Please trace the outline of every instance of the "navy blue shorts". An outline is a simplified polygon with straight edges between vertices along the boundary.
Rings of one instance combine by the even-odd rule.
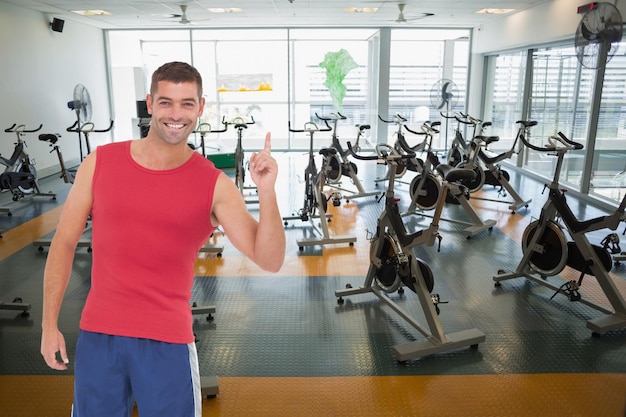
[[[201,392],[198,362],[195,344],[175,344],[143,339],[115,336],[89,332],[81,330],[78,338],[74,368],[75,384],[72,417],[131,417],[135,401],[140,416],[165,417],[201,417]]]

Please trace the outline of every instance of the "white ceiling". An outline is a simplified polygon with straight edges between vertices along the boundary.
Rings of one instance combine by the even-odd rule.
[[[477,10],[485,8],[502,8],[520,11],[552,0],[433,0],[427,1],[413,0],[217,0],[0,0],[45,13],[51,19],[55,17],[67,21],[75,21],[102,28],[129,28],[218,27],[383,27],[391,26],[428,27],[475,27],[499,16],[495,15],[475,14]],[[71,10],[102,9],[111,12],[110,16],[83,17],[71,12]],[[377,13],[347,13],[343,10],[348,7],[378,7]],[[214,14],[208,11],[208,7],[241,8],[243,12]],[[399,14],[398,3],[405,3],[404,15],[408,22],[400,23],[395,21]],[[181,4],[188,6],[186,14],[191,24],[180,24]],[[433,13],[433,16],[414,20],[421,13]]]

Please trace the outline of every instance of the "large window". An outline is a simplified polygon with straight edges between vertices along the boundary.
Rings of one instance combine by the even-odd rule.
[[[560,132],[564,133],[569,138],[585,144],[587,137],[591,111],[591,103],[593,83],[593,73],[589,71],[582,71],[573,47],[559,48],[554,47],[536,50],[533,55],[532,64],[532,84],[530,101],[529,118],[538,122],[537,126],[532,129],[538,143],[545,143],[545,139]],[[584,163],[584,151],[568,151],[559,179],[580,190]],[[525,166],[547,177],[553,177],[555,158],[544,153],[529,152]]]
[[[505,53],[487,58],[487,68],[486,91],[494,91],[486,100],[485,117],[493,121],[492,133],[501,136],[500,144],[514,138],[515,130],[511,128],[513,120],[521,118],[536,120],[539,124],[531,129],[531,143],[544,144],[549,136],[562,132],[568,137],[584,145],[584,150],[567,152],[560,176],[560,181],[572,188],[604,200],[620,201],[626,189],[626,59],[623,54],[615,55],[603,69],[590,69],[583,67],[578,61],[574,47],[569,44],[519,52]],[[553,156],[524,149],[520,156],[522,160],[518,164],[528,170],[548,179],[553,178],[556,160]],[[525,91],[526,85],[530,86],[529,91]],[[530,61],[530,69],[525,66]],[[623,44],[617,50],[623,50]]]
[[[113,140],[119,141],[137,138],[141,135],[140,121],[137,112],[137,101],[144,100],[149,89],[149,77],[156,68],[162,63],[173,60],[191,62],[191,55],[190,32],[185,30],[156,30],[152,31],[108,31],[108,36],[110,71],[113,101],[113,114],[115,122],[113,129]]]
[[[265,131],[272,131],[273,147],[279,150],[308,150],[306,135],[290,133],[288,127],[301,130],[306,122],[322,123],[315,115],[326,116],[339,112],[347,118],[337,123],[337,132],[343,142],[357,137],[356,125],[369,124],[372,128],[366,141],[360,147],[371,148],[375,142],[393,141],[393,126],[381,135],[378,126],[378,116],[387,117],[397,113],[402,114],[411,124],[440,119],[439,111],[450,112],[464,108],[467,87],[469,51],[469,30],[384,29],[385,36],[377,29],[184,29],[144,31],[107,31],[116,122],[113,140],[136,138],[143,132],[138,126],[141,122],[136,112],[136,101],[145,99],[151,75],[158,66],[170,60],[186,61],[197,67],[203,76],[206,105],[202,121],[208,123],[213,130],[220,130],[222,119],[231,120],[236,117],[256,121],[245,130],[244,149],[260,149]],[[208,134],[205,139],[208,151],[226,151],[235,147],[236,141],[235,128],[223,133]],[[445,78],[454,82],[453,101],[438,110],[432,90],[434,85]],[[330,134],[320,135],[316,148],[330,145]],[[442,132],[440,142],[446,135]]]
[[[400,114],[415,128],[425,121],[441,121],[443,127],[438,137],[433,139],[433,147],[439,149],[447,149],[447,139],[451,140],[456,123],[446,123],[440,113],[451,115],[455,112],[465,110],[466,104],[469,51],[468,30],[436,30],[422,31],[419,40],[415,36],[415,32],[410,30],[394,30],[391,34],[389,81],[389,105],[388,114],[379,115],[388,120],[395,114]],[[390,143],[394,141],[394,126],[390,124],[387,136]],[[443,96],[451,98],[444,100]],[[444,128],[448,125],[448,131]]]
[[[286,30],[194,30],[192,34],[193,62],[203,75],[205,95],[207,103],[202,121],[209,123],[214,130],[222,129],[221,121],[241,120],[250,123],[242,136],[243,149],[258,149],[262,146],[266,131],[275,133],[272,138],[272,146],[277,149],[284,149],[288,147],[285,136],[280,133],[285,129],[288,112],[287,101],[288,84],[287,59],[287,47],[284,41],[287,34]],[[226,132],[208,135],[208,139],[221,150],[233,149],[236,145],[238,131],[230,125]]]
[[[329,117],[330,113],[340,113],[347,118],[337,122],[337,133],[344,147],[347,140],[355,140],[357,131],[355,125],[372,124],[372,116],[368,110],[372,105],[369,101],[370,89],[377,89],[378,83],[371,77],[369,66],[370,40],[377,31],[370,29],[323,30],[309,29],[290,30],[290,74],[291,80],[290,113],[285,115],[285,128],[289,119],[294,130],[302,130],[306,122],[312,121],[322,127],[326,126],[315,116]],[[308,148],[307,136],[302,134],[290,135],[292,141],[291,148]],[[329,135],[318,134],[321,142],[316,144],[320,147],[330,145]]]
[[[623,53],[613,57],[607,64],[605,69],[594,150],[591,176],[590,191],[598,195],[620,202],[626,190],[626,58]],[[620,52],[625,49],[626,45],[622,43],[619,48]]]
[[[505,151],[510,149],[513,145],[519,126],[516,122],[523,118],[523,97],[525,79],[527,52],[523,51],[507,54],[503,54],[489,58],[488,66],[488,85],[492,85],[491,93],[485,94],[485,107],[484,120],[493,123],[487,134],[499,136],[500,140],[491,145],[490,149],[494,151]],[[514,154],[512,163],[516,163],[518,154]],[[516,149],[519,149],[520,144],[516,143]]]

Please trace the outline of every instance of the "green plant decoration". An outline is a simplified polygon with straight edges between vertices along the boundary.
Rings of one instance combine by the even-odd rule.
[[[324,84],[328,89],[331,96],[332,101],[338,112],[342,112],[343,99],[345,98],[347,89],[343,82],[347,74],[353,69],[358,68],[358,64],[354,61],[348,51],[342,49],[337,52],[329,52],[325,54],[324,61],[318,65],[326,70],[326,80]]]

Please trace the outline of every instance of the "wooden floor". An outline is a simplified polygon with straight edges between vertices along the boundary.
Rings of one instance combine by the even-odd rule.
[[[391,347],[404,340],[424,339],[372,295],[353,296],[343,306],[336,303],[334,291],[363,280],[369,266],[369,238],[382,207],[375,196],[364,197],[328,207],[333,216],[329,225],[332,236],[355,235],[355,245],[337,244],[299,248],[296,240],[315,235],[308,222],[290,221],[285,227],[288,239],[287,259],[280,273],[267,275],[233,249],[225,236],[218,233],[208,242],[225,246],[222,256],[201,252],[196,263],[195,302],[215,304],[216,314],[210,322],[199,316],[195,323],[202,374],[219,376],[219,395],[203,402],[203,416],[553,416],[626,417],[626,331],[621,329],[593,338],[584,322],[598,315],[597,311],[557,296],[523,279],[503,283],[502,288],[494,289],[492,277],[499,268],[513,269],[521,257],[520,238],[526,225],[537,216],[545,198],[541,193],[542,184],[513,173],[520,194],[533,198],[529,208],[512,215],[506,204],[472,199],[472,203],[482,218],[496,220],[497,227],[467,239],[456,223],[443,221],[440,228],[443,239],[440,253],[434,248],[419,248],[416,254],[430,265],[436,278],[435,288],[449,304],[441,304],[441,321],[449,332],[475,326],[486,334],[486,341],[477,347],[400,363],[393,358]],[[11,219],[0,212],[0,229],[6,230],[0,242],[0,300],[18,296],[33,304],[28,319],[9,311],[0,311],[0,417],[53,417],[70,415],[73,379],[71,371],[56,373],[46,369],[38,353],[41,317],[41,279],[46,254],[31,245],[33,241],[53,233],[68,187],[55,178],[43,179],[41,184],[60,193],[56,202],[31,199],[14,203],[0,195],[0,205],[13,208]],[[72,350],[78,318],[89,283],[90,253],[79,248],[64,307],[62,326]],[[284,216],[289,216],[301,206],[301,157],[285,154],[281,159],[280,205]],[[383,174],[380,167],[364,166],[359,171],[368,189],[382,191],[385,185],[373,180]],[[584,277],[584,296],[601,304],[607,302],[594,277]],[[626,268],[618,265],[610,274],[622,294],[626,294]],[[420,319],[419,306],[412,293],[395,299]],[[579,201],[572,201],[578,216],[588,218],[602,212]],[[409,227],[420,228],[431,220],[422,217],[407,219]],[[396,192],[403,206],[407,203],[406,184],[399,183]],[[451,207],[444,215],[458,216],[458,208]],[[576,271],[565,270],[561,275],[564,280]]]

